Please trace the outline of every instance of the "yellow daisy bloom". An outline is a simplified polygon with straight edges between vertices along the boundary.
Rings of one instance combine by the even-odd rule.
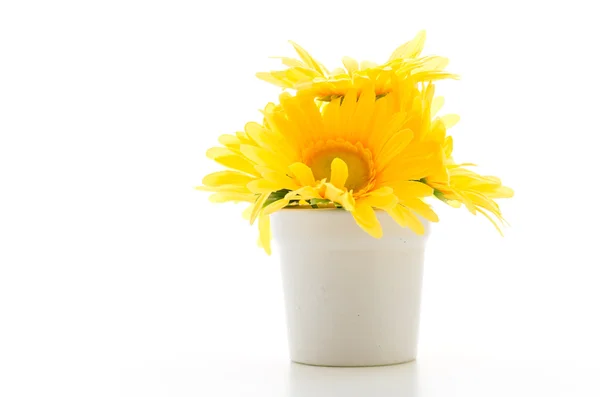
[[[483,176],[464,167],[475,165],[470,163],[464,164],[457,164],[452,157],[453,147],[453,138],[447,135],[447,130],[456,124],[459,120],[459,116],[451,114],[440,117],[432,118],[441,106],[444,100],[440,97],[434,98],[434,86],[430,84],[423,90],[424,106],[425,111],[424,118],[415,122],[427,124],[422,130],[427,134],[421,137],[423,141],[436,143],[442,147],[442,151],[444,167],[424,179],[427,184],[435,189],[434,194],[440,200],[454,207],[459,207],[463,205],[473,214],[480,213],[492,222],[498,231],[502,234],[498,225],[488,212],[495,216],[500,222],[505,222],[498,205],[493,199],[500,198],[511,198],[514,194],[512,189],[503,185],[499,178],[492,176]]]
[[[349,89],[345,96],[322,105],[317,104],[312,97],[295,96],[285,93],[280,96],[280,106],[270,104],[264,109],[264,124],[248,123],[244,132],[220,137],[223,147],[210,148],[207,156],[232,169],[211,174],[205,177],[201,189],[214,192],[211,199],[216,202],[233,201],[245,201],[251,203],[245,213],[252,223],[258,218],[261,246],[270,253],[269,214],[288,206],[337,206],[351,212],[358,225],[374,237],[381,237],[382,230],[373,209],[386,210],[401,226],[408,227],[418,233],[424,233],[424,228],[416,214],[431,221],[438,221],[437,216],[422,199],[433,194],[433,188],[420,181],[437,173],[443,166],[440,144],[414,139],[427,133],[412,121],[417,117],[410,107],[401,112],[394,111],[395,97],[377,99],[376,92],[372,86],[363,88],[360,96],[356,88]],[[417,103],[424,99],[413,98]]]
[[[409,78],[415,83],[457,77],[442,70],[449,64],[447,59],[439,56],[419,57],[423,49],[425,41],[425,31],[420,31],[414,39],[398,47],[392,54],[387,62],[380,65],[367,61],[359,62],[349,57],[344,57],[342,61],[345,68],[339,68],[330,72],[298,44],[291,42],[297,52],[300,59],[281,57],[282,63],[289,68],[279,71],[257,73],[257,77],[268,82],[284,88],[297,90],[298,94],[307,95],[323,101],[328,101],[344,95],[351,89],[355,89],[359,96],[363,90],[374,86],[376,97],[382,97],[391,91],[394,78],[403,79]]]
[[[436,197],[452,206],[458,207],[464,204],[467,209],[474,215],[480,213],[492,222],[498,231],[502,234],[502,232],[496,221],[487,213],[489,212],[502,222],[505,222],[495,198],[511,198],[514,194],[513,190],[508,187],[504,186],[499,178],[492,176],[482,176],[462,166],[451,163],[448,167],[450,177],[448,184],[442,184],[434,182],[429,183],[435,190]]]

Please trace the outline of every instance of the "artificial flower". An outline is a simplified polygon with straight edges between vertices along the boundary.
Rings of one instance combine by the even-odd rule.
[[[439,117],[434,117],[437,111],[443,103],[443,98],[434,96],[434,86],[430,84],[423,88],[423,107],[422,118],[413,121],[423,126],[422,130],[427,134],[420,137],[422,141],[435,143],[441,147],[442,160],[444,164],[441,172],[429,174],[423,181],[433,188],[435,197],[448,204],[457,208],[463,205],[473,214],[480,213],[492,222],[498,231],[502,234],[500,227],[490,215],[492,215],[502,223],[506,223],[498,206],[494,199],[512,197],[514,193],[512,189],[502,184],[500,178],[493,176],[484,176],[466,168],[475,165],[470,163],[457,164],[453,158],[454,141],[452,136],[447,135],[447,130],[456,124],[459,120],[458,115],[450,114]],[[400,103],[396,107],[398,112],[409,105]],[[393,92],[401,95],[402,87]],[[417,115],[420,113],[413,110],[413,114]]]
[[[437,216],[423,199],[433,195],[433,188],[422,181],[439,172],[443,165],[440,145],[414,138],[428,134],[420,129],[427,124],[417,125],[412,122],[417,116],[409,107],[403,112],[395,112],[396,98],[392,96],[378,99],[373,86],[363,87],[360,97],[356,88],[349,89],[346,95],[321,106],[308,96],[295,96],[285,93],[280,96],[280,105],[270,104],[264,109],[264,123],[247,123],[244,132],[220,137],[223,146],[209,149],[208,156],[231,169],[211,174],[204,178],[202,189],[213,191],[212,201],[245,201],[251,203],[246,213],[251,223],[258,219],[261,246],[270,253],[269,215],[287,206],[338,206],[350,212],[358,225],[371,235],[378,238],[382,236],[382,230],[374,209],[384,210],[399,224],[421,234],[425,231],[418,216],[437,222]],[[423,102],[422,92],[415,90],[412,102]],[[415,107],[421,113],[422,107]]]
[[[259,244],[270,254],[270,214],[287,207],[340,208],[350,212],[359,226],[374,237],[382,237],[382,230],[374,210],[386,211],[397,223],[418,233],[424,232],[421,218],[435,222],[439,219],[424,199],[433,196],[454,207],[464,206],[473,214],[481,213],[500,229],[494,218],[505,222],[495,199],[512,197],[513,192],[496,177],[480,175],[467,168],[474,164],[455,162],[452,155],[454,140],[446,131],[460,120],[457,115],[435,116],[443,104],[443,98],[434,96],[434,80],[457,77],[444,71],[448,59],[440,57],[420,57],[426,36],[421,31],[415,38],[396,49],[386,63],[379,65],[369,62],[360,63],[350,58],[343,58],[344,68],[330,72],[299,45],[292,43],[301,59],[282,58],[286,70],[259,74],[260,78],[286,89],[296,90],[295,95],[285,92],[281,95],[279,104],[268,103],[263,112],[263,123],[247,123],[243,132],[219,137],[220,146],[208,149],[207,156],[229,169],[207,175],[199,189],[212,192],[210,199],[214,202],[245,202],[249,204],[243,214],[251,223],[258,222]]]
[[[457,77],[443,70],[449,62],[446,58],[437,56],[420,57],[425,41],[425,31],[420,31],[414,39],[400,46],[393,52],[388,61],[382,64],[367,61],[359,62],[349,57],[344,57],[342,61],[344,67],[335,69],[331,72],[322,64],[314,59],[308,52],[296,43],[291,42],[300,59],[281,57],[282,62],[287,68],[283,70],[257,73],[258,78],[284,88],[297,90],[298,94],[311,96],[323,101],[328,101],[343,96],[351,89],[355,89],[359,96],[365,87],[374,87],[376,96],[380,97],[386,95],[392,90],[393,80],[410,78],[414,83]]]

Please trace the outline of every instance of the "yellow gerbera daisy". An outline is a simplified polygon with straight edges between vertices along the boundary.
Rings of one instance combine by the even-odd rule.
[[[426,177],[423,181],[435,189],[434,194],[440,200],[454,207],[459,207],[463,205],[473,214],[480,213],[490,220],[502,235],[502,233],[498,225],[487,212],[492,213],[499,221],[504,222],[499,206],[493,199],[498,198],[511,198],[514,193],[512,189],[503,185],[499,178],[492,176],[483,176],[464,167],[475,165],[470,163],[464,164],[457,164],[452,157],[453,147],[453,138],[447,135],[447,130],[459,121],[459,116],[451,114],[440,117],[432,118],[443,103],[443,99],[439,97],[434,98],[434,87],[431,83],[423,90],[424,112],[420,112],[423,118],[414,120],[417,123],[421,123],[426,134],[421,136],[421,140],[427,142],[434,142],[442,147],[442,151],[444,167]],[[419,112],[413,111],[416,116]],[[399,88],[396,92],[403,91]]]
[[[291,42],[301,59],[281,57],[282,63],[289,68],[279,71],[257,73],[257,77],[261,79],[281,87],[297,90],[299,94],[308,95],[323,101],[328,101],[344,95],[352,88],[356,89],[359,96],[365,87],[374,87],[376,96],[380,97],[385,95],[391,91],[394,78],[404,79],[410,77],[413,82],[431,81],[457,77],[442,70],[449,64],[447,59],[439,56],[419,57],[423,49],[425,41],[425,31],[420,31],[414,39],[398,47],[392,54],[387,62],[380,65],[367,61],[359,62],[349,57],[343,57],[344,68],[338,68],[330,72],[319,62],[314,59],[310,54],[296,43]]]
[[[499,178],[492,176],[482,176],[460,165],[452,164],[448,166],[450,178],[447,184],[433,182],[429,183],[435,190],[436,197],[452,206],[458,207],[464,204],[467,209],[473,214],[481,213],[492,222],[498,231],[502,234],[501,230],[496,222],[487,212],[489,212],[502,222],[504,221],[499,207],[494,198],[508,198],[512,197],[514,193],[512,189],[503,185]]]
[[[210,174],[204,178],[202,189],[213,191],[212,201],[244,201],[252,203],[245,213],[252,223],[259,219],[260,241],[266,251],[270,252],[269,214],[290,205],[337,206],[351,212],[358,225],[374,237],[381,237],[382,231],[373,209],[385,210],[401,225],[422,234],[425,230],[416,214],[435,222],[438,217],[422,199],[433,194],[433,188],[420,181],[443,167],[440,144],[414,139],[423,135],[422,126],[411,124],[415,117],[411,109],[401,112],[394,111],[394,97],[377,99],[377,95],[372,86],[364,87],[359,97],[357,88],[351,88],[343,98],[338,98],[320,107],[312,98],[284,93],[280,97],[280,107],[270,103],[264,110],[264,124],[248,123],[244,132],[222,136],[219,141],[225,146],[209,149],[208,156],[233,170]]]

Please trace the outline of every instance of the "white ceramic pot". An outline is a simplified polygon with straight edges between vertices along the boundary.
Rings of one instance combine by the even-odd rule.
[[[289,344],[291,360],[300,363],[323,366],[371,366],[397,364],[416,359],[424,251],[430,224],[425,223],[426,231],[424,236],[417,235],[409,229],[398,226],[389,215],[381,210],[376,213],[384,231],[383,239],[375,239],[358,227],[349,212],[336,209],[285,209],[272,215],[273,234],[280,257],[287,318]]]

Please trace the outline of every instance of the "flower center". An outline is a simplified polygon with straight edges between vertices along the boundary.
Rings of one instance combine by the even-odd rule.
[[[345,186],[348,190],[359,191],[368,185],[374,178],[374,167],[371,152],[363,146],[360,142],[353,144],[342,139],[337,140],[319,141],[305,149],[303,152],[303,161],[312,169],[315,179],[320,180],[325,178],[329,181],[331,174],[331,163],[335,158],[339,158],[345,162],[348,168],[348,177]]]

